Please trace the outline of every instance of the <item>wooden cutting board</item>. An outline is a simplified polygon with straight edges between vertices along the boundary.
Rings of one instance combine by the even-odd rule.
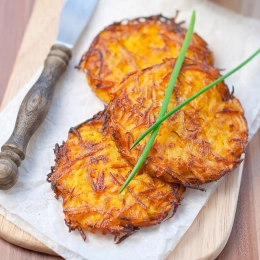
[[[221,251],[224,247],[227,241],[231,231],[234,219],[243,166],[241,165],[237,170],[223,178],[219,186],[206,205],[202,209],[197,217],[169,258],[170,259],[214,259]],[[58,25],[58,15],[64,0],[57,0],[53,1],[45,0],[36,0],[32,15],[23,40],[5,96],[2,104],[2,108],[9,102],[32,76],[42,64],[56,36]],[[0,215],[0,236],[11,243],[36,251],[52,254],[56,254],[29,234],[25,232],[10,222]]]

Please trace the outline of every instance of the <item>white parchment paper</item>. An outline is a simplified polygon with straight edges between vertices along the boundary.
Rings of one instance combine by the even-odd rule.
[[[85,75],[74,68],[78,63],[83,52],[87,50],[95,35],[106,26],[115,21],[119,21],[125,18],[132,18],[157,14],[161,13],[170,17],[175,15],[176,10],[180,10],[179,21],[185,20],[189,21],[192,9],[197,11],[197,18],[195,31],[207,41],[210,49],[215,53],[215,66],[224,69],[228,70],[234,67],[260,47],[260,22],[256,20],[237,15],[206,1],[198,0],[133,0],[129,1],[115,0],[100,0],[98,7],[92,19],[74,50],[73,57],[66,72],[58,84],[55,93],[51,108],[44,122],[33,136],[28,146],[26,159],[20,167],[20,174],[17,184],[10,191],[0,191],[0,213],[21,228],[27,231],[66,259],[138,259],[163,259],[171,252],[190,225],[217,185],[217,183],[206,184],[207,193],[189,189],[184,195],[184,199],[175,216],[168,221],[154,227],[143,229],[130,237],[119,245],[114,245],[112,236],[95,235],[87,233],[87,242],[83,241],[77,231],[70,233],[64,223],[61,202],[56,200],[50,186],[46,181],[46,176],[50,170],[50,166],[54,165],[54,158],[53,149],[55,144],[67,139],[68,129],[84,121],[103,108],[103,104],[91,91],[86,82]],[[244,108],[249,127],[251,138],[258,128],[260,121],[260,57],[257,58],[240,71],[226,80],[229,86],[235,86],[235,94],[240,100]],[[13,128],[20,103],[27,92],[39,75],[40,70],[5,109],[0,115],[0,124],[1,130],[0,141],[1,145],[7,140]]]

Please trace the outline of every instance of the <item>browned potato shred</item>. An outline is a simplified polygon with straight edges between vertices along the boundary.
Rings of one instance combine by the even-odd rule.
[[[180,24],[176,23],[175,18],[171,19],[158,15],[145,18],[139,18],[119,23],[115,23],[107,27],[95,38],[88,51],[84,54],[78,67],[86,73],[90,85],[98,97],[107,103],[115,97],[114,90],[127,74],[139,70],[161,63],[166,58],[177,58],[185,37],[186,29],[182,28]],[[186,57],[196,60],[201,60],[210,64],[213,62],[213,54],[207,48],[207,43],[194,32]]]
[[[145,170],[141,172],[122,194],[119,196],[119,190],[128,175],[132,169],[132,165],[125,160],[118,151],[108,132],[108,120],[107,113],[103,112],[98,114],[92,119],[70,130],[68,140],[61,145],[55,147],[56,164],[48,178],[57,197],[60,196],[63,198],[63,206],[65,217],[65,221],[71,230],[79,229],[84,239],[85,237],[83,228],[93,233],[100,231],[104,234],[110,233],[116,236],[124,234],[123,238],[130,235],[141,227],[148,227],[159,223],[165,219],[171,210],[175,211],[180,201],[180,197],[184,191],[184,187],[177,185],[171,185],[157,178],[151,177]]]
[[[247,135],[248,131],[243,109],[237,99],[231,95],[225,83],[220,83],[196,99],[162,123],[159,133],[145,163],[145,168],[152,176],[157,177],[169,182],[182,183],[188,187],[196,187],[200,184],[216,180],[233,169],[241,162],[240,157],[244,150],[247,143]],[[108,107],[111,117],[111,123],[112,135],[119,151],[131,164],[135,165],[147,141],[147,137],[131,151],[129,149],[135,140],[156,121],[175,61],[173,59],[128,76],[120,86],[121,91]],[[204,63],[194,62],[186,59],[180,73],[169,103],[168,110],[172,109],[189,97],[211,82],[220,77],[219,71]]]
[[[141,154],[149,137],[149,135],[130,151],[130,147],[137,138],[156,121],[167,87],[170,77],[184,39],[186,30],[176,23],[175,18],[171,19],[158,15],[113,24],[105,28],[94,40],[89,49],[83,56],[78,67],[86,73],[89,84],[98,97],[109,104],[106,108],[91,119],[70,130],[67,141],[60,146],[56,145],[54,152],[56,157],[55,164],[47,178],[57,197],[62,196],[65,221],[70,230],[78,229],[83,238],[86,239],[84,229],[93,233],[114,234],[118,244],[141,227],[146,227],[158,224],[176,211],[186,187],[201,189],[200,184],[216,180],[232,170],[241,162],[240,157],[246,147],[248,131],[243,109],[237,99],[230,93],[225,83],[220,83],[196,99],[163,122],[152,148],[144,164],[138,174],[119,196],[119,190],[129,175]],[[168,107],[169,111],[220,76],[219,71],[212,67],[213,55],[208,49],[205,41],[194,33]]]

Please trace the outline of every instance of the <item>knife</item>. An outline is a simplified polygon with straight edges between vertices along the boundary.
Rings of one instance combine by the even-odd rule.
[[[7,190],[14,186],[18,178],[18,168],[23,160],[25,159],[26,150],[29,140],[46,116],[50,107],[56,84],[66,68],[72,55],[71,51],[84,28],[90,19],[92,14],[97,6],[98,0],[67,0],[64,4],[61,12],[59,28],[56,42],[52,47],[45,61],[43,70],[39,78],[24,98],[20,107],[13,132],[7,142],[2,146],[0,154],[0,190]]]

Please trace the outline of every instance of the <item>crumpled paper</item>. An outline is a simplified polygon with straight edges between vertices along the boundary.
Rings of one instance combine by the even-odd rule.
[[[119,245],[114,245],[112,235],[103,236],[87,233],[87,239],[85,243],[77,231],[69,233],[63,219],[61,200],[56,200],[50,186],[46,181],[46,176],[50,171],[50,166],[54,165],[54,158],[53,149],[55,144],[67,139],[67,134],[70,127],[80,123],[103,109],[104,105],[92,92],[87,85],[85,75],[74,68],[78,63],[83,52],[87,50],[95,35],[112,22],[140,16],[147,16],[161,13],[166,16],[171,17],[175,16],[176,10],[181,10],[177,21],[185,20],[187,26],[192,10],[197,10],[197,19],[195,27],[195,31],[208,42],[210,49],[215,53],[215,66],[222,69],[230,70],[260,47],[260,21],[244,17],[228,11],[214,4],[200,0],[133,0],[129,1],[115,0],[100,0],[94,15],[73,51],[73,57],[66,72],[57,85],[51,108],[44,122],[36,132],[28,145],[26,158],[20,168],[20,175],[16,186],[8,191],[0,191],[0,213],[19,227],[30,233],[60,255],[67,259],[147,259],[163,259],[172,251],[191,224],[218,184],[216,182],[205,185],[207,192],[192,190],[185,192],[182,204],[174,217],[158,226],[142,229]],[[239,98],[244,108],[249,127],[250,139],[260,126],[260,78],[259,74],[260,58],[258,57],[240,71],[226,80],[227,84],[235,87],[235,96]],[[2,145],[8,138],[13,129],[20,103],[27,92],[39,75],[40,70],[5,109],[0,115],[0,123],[1,129],[0,144]]]

